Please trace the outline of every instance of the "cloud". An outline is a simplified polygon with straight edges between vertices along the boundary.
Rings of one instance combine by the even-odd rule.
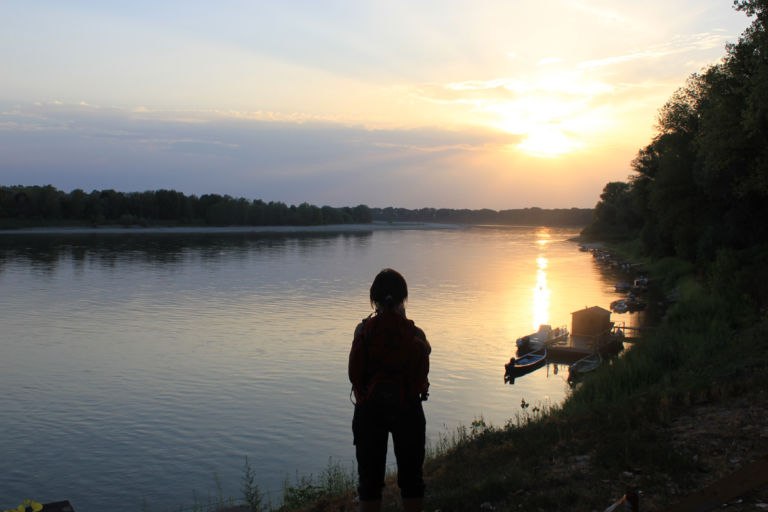
[[[514,100],[517,96],[515,81],[508,79],[498,79],[486,81],[473,80],[469,81],[444,84],[420,84],[407,88],[406,91],[412,96],[429,102],[445,104],[474,104],[488,100],[505,101]]]
[[[585,75],[584,71],[566,71],[549,70],[528,76],[508,77],[485,80],[473,80],[443,84],[424,84],[414,88],[412,94],[426,101],[469,105],[476,115],[486,115],[485,123],[510,134],[514,139],[509,146],[529,155],[552,158],[578,151],[589,150],[611,122],[605,118],[610,114],[601,102],[605,103],[617,93],[615,87]]]
[[[722,47],[730,37],[724,33],[711,33],[705,32],[684,36],[679,36],[666,43],[652,46],[643,50],[622,55],[614,56],[582,62],[578,65],[579,69],[591,70],[639,60],[663,58],[695,51],[709,50]]]
[[[268,200],[328,202],[344,205],[369,201],[371,183],[383,180],[377,187],[394,193],[396,184],[412,173],[458,166],[471,154],[493,152],[520,139],[493,129],[455,131],[427,128],[402,130],[390,129],[372,129],[298,115],[273,115],[260,112],[164,112],[141,108],[126,109],[60,104],[32,104],[4,109],[0,115],[0,183],[50,183],[62,189],[117,188],[125,191],[168,188],[199,194],[213,192]]]
[[[596,18],[602,21],[603,23],[612,25],[617,24],[625,25],[629,23],[626,17],[613,10],[599,8],[582,3],[575,2],[570,4],[570,7],[583,11],[590,15],[593,19]]]

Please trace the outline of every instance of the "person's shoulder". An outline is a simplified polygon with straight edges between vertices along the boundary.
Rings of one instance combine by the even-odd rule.
[[[370,321],[372,317],[374,316],[370,315],[369,316],[363,319],[356,325],[354,333],[354,337],[357,337],[361,335],[365,324]]]
[[[428,340],[424,331],[419,327],[413,324],[415,337],[421,342],[422,342],[426,350],[426,353],[429,354],[431,353],[431,346]]]

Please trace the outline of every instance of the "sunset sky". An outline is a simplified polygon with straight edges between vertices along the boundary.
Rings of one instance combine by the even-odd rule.
[[[731,0],[433,1],[138,1],[129,2],[0,0],[0,185],[53,185],[65,191],[113,188],[124,192],[170,188],[189,194],[215,193],[294,204],[470,208],[593,207],[607,181],[625,180],[637,150],[651,141],[657,111],[688,76],[723,58],[725,42],[735,42],[751,20],[733,9]]]

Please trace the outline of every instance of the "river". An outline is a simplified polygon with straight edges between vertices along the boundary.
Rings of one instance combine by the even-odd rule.
[[[399,229],[241,230],[191,230],[16,233],[0,235],[0,443],[3,467],[0,482],[0,507],[9,508],[28,498],[43,502],[70,499],[78,512],[146,510],[165,512],[185,507],[212,494],[239,497],[245,456],[249,459],[259,485],[277,504],[285,476],[319,474],[331,460],[352,468],[350,385],[345,370],[354,325],[370,313],[367,288],[380,268],[392,267],[404,274],[409,283],[408,316],[424,329],[432,345],[430,399],[425,405],[430,441],[478,418],[499,426],[520,412],[521,400],[539,406],[558,405],[568,394],[567,370],[549,365],[508,385],[503,381],[504,365],[514,352],[516,339],[543,324],[570,325],[571,312],[593,305],[606,306],[617,297],[612,280],[570,239],[579,233],[573,229],[518,227],[421,228],[414,226]],[[638,315],[613,315],[630,326]]]

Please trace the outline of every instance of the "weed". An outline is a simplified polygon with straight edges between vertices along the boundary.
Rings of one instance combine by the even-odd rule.
[[[244,472],[242,480],[242,492],[245,503],[249,506],[252,512],[262,512],[266,510],[266,508],[263,503],[263,496],[258,486],[255,482],[255,475],[246,455],[245,460]]]
[[[216,488],[217,495],[216,496],[216,500],[215,504],[216,508],[222,508],[225,506],[225,502],[223,494],[223,485],[220,477],[216,471],[214,471],[214,480]]]
[[[323,488],[315,484],[312,475],[306,476],[299,476],[297,472],[293,485],[287,474],[283,486],[283,506],[289,509],[298,508],[317,500],[323,495]]]
[[[356,475],[354,468],[350,469],[345,467],[338,461],[329,458],[327,468],[322,471],[316,480],[313,475],[305,476],[296,475],[293,484],[287,474],[283,486],[283,507],[289,509],[298,508],[311,503],[325,496],[338,496],[354,490],[356,486]]]
[[[350,469],[346,468],[339,462],[334,462],[332,458],[329,458],[327,468],[320,473],[320,484],[323,488],[326,495],[339,495],[350,491],[356,488],[357,477],[354,467]]]

